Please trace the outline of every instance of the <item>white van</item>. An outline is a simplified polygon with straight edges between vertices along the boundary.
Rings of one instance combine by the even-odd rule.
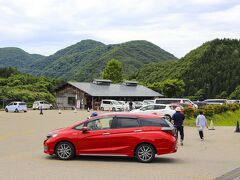
[[[32,106],[33,110],[39,109],[43,108],[41,109],[53,109],[53,105],[45,101],[35,101],[33,104],[33,108]]]
[[[124,105],[120,104],[118,101],[114,100],[102,100],[101,102],[100,109],[103,111],[109,110],[112,111],[124,111]]]
[[[198,106],[191,101],[192,100],[181,98],[158,98],[154,100],[154,104],[188,104],[192,106],[194,108],[198,108]]]
[[[225,99],[207,99],[203,101],[208,105],[222,105],[227,103],[227,100]]]
[[[19,111],[27,112],[27,106],[25,102],[12,102],[6,106],[5,109],[6,112],[21,112]]]

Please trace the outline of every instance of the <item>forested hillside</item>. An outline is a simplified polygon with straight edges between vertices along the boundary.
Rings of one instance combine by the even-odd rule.
[[[177,59],[176,57],[157,46],[147,41],[140,40],[138,41],[132,41],[120,44],[106,45],[100,42],[92,40],[83,40],[78,43],[58,51],[54,54],[46,57],[36,54],[30,54],[18,48],[0,48],[0,68],[9,67],[16,67],[19,71],[37,75],[45,76],[50,78],[54,78],[68,80],[85,81],[89,81],[100,76],[103,69],[109,60],[116,59],[123,63],[123,68],[124,76],[126,77],[136,71],[141,67],[146,64],[154,62],[159,62],[172,59]]]
[[[20,71],[24,71],[28,68],[29,64],[33,63],[37,60],[43,58],[44,58],[44,56],[37,54],[30,54],[26,52],[21,49],[12,47],[8,47],[4,48],[0,48],[0,68],[7,67],[15,67],[19,69]]]
[[[217,39],[212,41],[204,43],[203,45],[187,54],[187,55],[178,61],[175,61],[153,64],[146,65],[142,68],[136,73],[136,79],[146,84],[150,84],[155,82],[159,82],[168,79],[176,79],[183,80],[185,84],[185,89],[184,96],[194,96],[193,98],[197,99],[208,98],[225,98],[231,95],[231,94],[240,83],[240,41],[238,40],[225,39],[221,40]]]
[[[13,100],[22,100],[27,102],[31,104],[32,103],[37,100],[46,100],[53,103],[55,100],[54,94],[56,86],[57,86],[57,82],[43,77],[36,77],[28,74],[24,74],[17,71],[16,69],[12,68],[0,68],[0,100],[8,99]]]
[[[126,76],[134,72],[144,65],[153,62],[160,62],[166,60],[173,59],[177,59],[173,55],[167,52],[155,45],[149,42],[145,41],[132,41],[120,44],[108,45],[103,44],[103,43],[91,40],[83,40],[83,41],[59,51],[53,55],[40,60],[32,65],[27,71],[32,74],[39,75],[43,75],[48,77],[65,79],[66,80],[90,81],[94,78],[99,77],[101,72],[105,66],[108,61],[114,58],[118,60],[123,63],[123,71]]]

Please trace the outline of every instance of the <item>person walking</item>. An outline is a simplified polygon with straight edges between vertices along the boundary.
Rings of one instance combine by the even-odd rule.
[[[180,145],[183,146],[184,135],[184,131],[183,122],[185,118],[184,114],[181,112],[181,108],[179,107],[178,107],[175,109],[176,111],[173,115],[172,117],[173,123],[177,131],[177,140],[178,138],[178,134],[180,134]]]
[[[204,116],[202,111],[200,111],[199,114],[196,119],[196,125],[198,128],[200,138],[203,142],[204,138],[203,130],[205,129],[206,126],[208,129],[206,117]]]

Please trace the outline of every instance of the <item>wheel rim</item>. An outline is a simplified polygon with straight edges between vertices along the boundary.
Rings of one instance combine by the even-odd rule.
[[[138,151],[138,156],[140,160],[145,161],[149,161],[153,156],[153,151],[151,147],[147,146],[141,146]]]
[[[71,155],[71,147],[67,144],[62,144],[58,147],[57,152],[58,154],[61,159],[66,159],[70,157]]]

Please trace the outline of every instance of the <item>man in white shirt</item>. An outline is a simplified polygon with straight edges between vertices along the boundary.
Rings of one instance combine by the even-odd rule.
[[[203,139],[204,141],[204,138],[203,131],[205,127],[209,127],[207,125],[207,121],[205,116],[204,116],[202,111],[200,111],[199,114],[196,119],[196,126],[197,126],[199,131],[199,135],[202,141]]]

